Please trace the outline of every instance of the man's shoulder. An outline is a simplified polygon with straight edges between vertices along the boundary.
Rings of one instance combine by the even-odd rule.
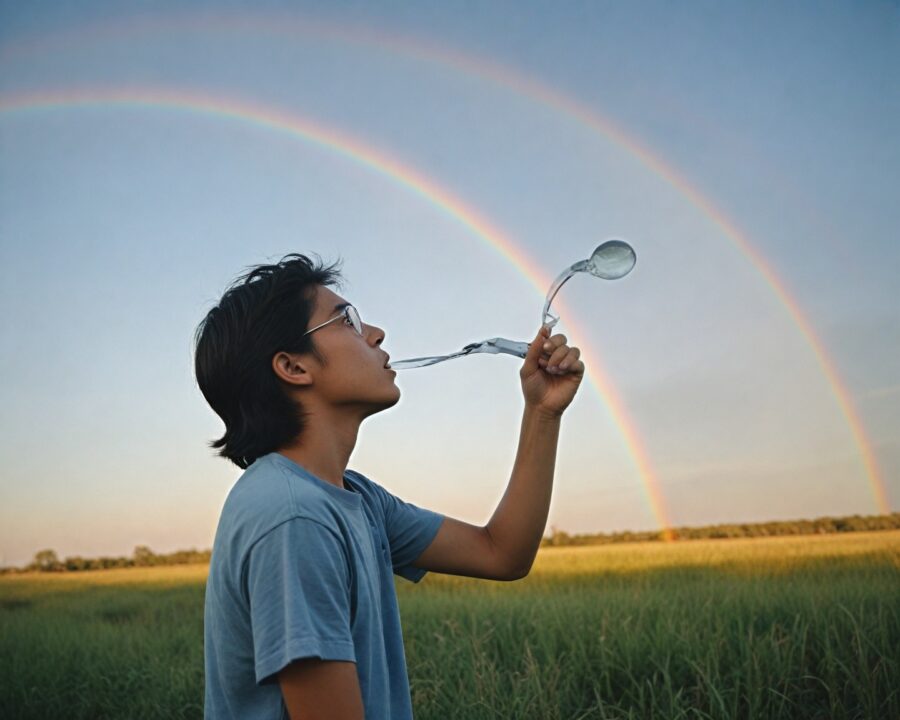
[[[384,508],[385,501],[390,495],[386,489],[362,473],[348,468],[344,473],[345,481],[349,481],[355,491],[364,496],[370,506],[375,506],[380,509]]]
[[[334,515],[331,499],[315,483],[306,481],[304,477],[292,472],[279,461],[276,452],[260,458],[244,471],[227,496],[220,518],[219,529],[232,538],[232,542],[238,546],[251,545],[276,527],[295,519],[311,519],[327,526]]]
[[[259,511],[270,516],[275,509],[276,515],[292,513],[294,504],[290,485],[283,469],[268,456],[262,456],[243,472],[228,494],[223,509],[223,514],[248,515]]]

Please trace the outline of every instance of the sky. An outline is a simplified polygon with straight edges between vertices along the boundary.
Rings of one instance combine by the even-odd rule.
[[[563,420],[548,528],[584,533],[897,511],[900,506],[900,13],[897,2],[791,3],[290,3],[17,3],[0,1],[0,409],[0,565],[23,565],[45,547],[63,556],[129,555],[138,544],[158,552],[211,547],[221,506],[241,471],[208,448],[224,427],[195,386],[192,351],[193,330],[235,277],[293,251],[343,261],[342,295],[387,333],[382,347],[395,358],[448,353],[486,337],[529,340],[539,328],[543,296],[554,276],[611,237],[627,240],[639,258],[632,274],[614,282],[576,275],[559,294],[560,331],[582,350],[589,374]],[[483,355],[398,373],[399,404],[364,421],[350,466],[410,502],[474,523],[487,523],[509,480],[523,407],[516,357]]]

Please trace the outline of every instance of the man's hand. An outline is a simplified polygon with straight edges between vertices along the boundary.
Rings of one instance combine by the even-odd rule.
[[[559,417],[572,401],[584,375],[585,369],[584,363],[580,360],[580,349],[566,345],[567,339],[562,333],[550,337],[550,330],[543,325],[536,338],[530,345],[520,372],[522,387],[526,405],[536,411],[551,417]]]

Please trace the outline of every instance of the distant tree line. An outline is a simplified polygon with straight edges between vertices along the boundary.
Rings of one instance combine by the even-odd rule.
[[[60,560],[55,551],[51,549],[42,550],[36,553],[32,562],[22,568],[0,568],[0,573],[39,571],[44,572],[62,572],[131,567],[142,567],[208,563],[211,556],[211,550],[199,551],[195,549],[177,551],[167,554],[155,554],[148,546],[140,545],[135,548],[131,557],[110,557],[86,558],[79,556],[71,556]]]
[[[823,517],[812,520],[775,521],[759,523],[725,524],[696,527],[669,528],[670,537],[681,540],[740,538],[751,538],[867,531],[876,531],[900,529],[900,512],[885,515],[834,517]],[[570,534],[552,527],[551,533],[542,539],[541,547],[550,547],[590,545],[635,542],[662,541],[667,532],[659,530],[640,532],[625,531],[614,533]]]
[[[677,540],[748,538],[890,530],[900,529],[900,512],[885,515],[833,517],[823,517],[812,520],[777,521],[761,523],[724,524],[696,527],[670,528],[671,537]],[[131,557],[111,557],[87,558],[72,556],[60,560],[53,549],[45,549],[36,553],[32,562],[22,568],[8,567],[0,569],[0,574],[36,571],[45,572],[63,572],[130,567],[142,567],[208,563],[211,556],[211,550],[182,550],[167,554],[155,554],[148,546],[140,545],[135,548]],[[665,532],[659,530],[638,532],[626,531],[615,533],[570,534],[552,527],[551,533],[542,539],[540,547],[579,546],[634,542],[659,541],[664,540]]]

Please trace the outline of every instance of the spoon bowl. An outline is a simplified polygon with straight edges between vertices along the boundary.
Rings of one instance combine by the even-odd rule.
[[[596,277],[609,280],[619,279],[630,273],[636,263],[636,253],[630,245],[620,240],[614,239],[603,243],[596,248],[587,262],[586,270]]]

